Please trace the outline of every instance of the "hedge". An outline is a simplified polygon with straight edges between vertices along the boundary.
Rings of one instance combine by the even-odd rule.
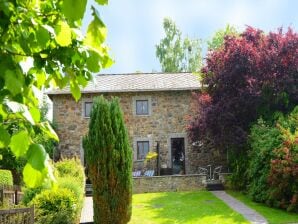
[[[0,169],[0,187],[1,185],[4,186],[2,185],[9,186],[13,186],[13,179],[11,171],[9,170]]]

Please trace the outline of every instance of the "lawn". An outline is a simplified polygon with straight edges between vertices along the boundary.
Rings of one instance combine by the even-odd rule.
[[[298,214],[294,213],[289,213],[283,210],[272,208],[260,203],[256,203],[252,201],[249,197],[239,192],[229,191],[228,192],[228,193],[244,203],[248,206],[255,210],[265,217],[268,221],[271,224],[279,224],[294,223],[298,223]]]
[[[205,191],[197,191],[195,192],[171,192],[157,193],[137,194],[133,195],[132,219],[128,224],[169,224],[167,223],[175,224],[179,223],[188,224],[248,224],[249,222],[244,219],[243,216],[235,212],[209,192]]]

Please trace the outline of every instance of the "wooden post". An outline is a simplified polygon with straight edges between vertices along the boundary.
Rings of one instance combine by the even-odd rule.
[[[4,188],[0,189],[0,202],[3,206],[4,200],[4,190],[3,189]]]

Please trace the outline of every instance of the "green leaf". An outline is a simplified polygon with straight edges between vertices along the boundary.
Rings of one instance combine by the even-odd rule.
[[[34,121],[38,123],[40,120],[40,113],[39,109],[38,109],[34,107],[33,107],[29,110],[31,115],[34,120]]]
[[[6,104],[12,111],[14,113],[21,113],[24,118],[32,124],[34,125],[35,123],[26,105],[11,101],[7,101]]]
[[[28,151],[27,152],[27,160],[30,164],[34,169],[41,170],[45,168],[45,163],[47,158],[47,154],[43,146],[39,144],[31,144]]]
[[[24,156],[26,153],[28,149],[30,143],[30,139],[29,135],[27,131],[23,130],[15,134],[11,137],[11,141],[9,145],[9,146],[16,157]]]
[[[43,86],[46,80],[46,75],[44,71],[39,71],[41,72],[36,73],[36,77],[37,87],[40,88]]]
[[[62,12],[65,16],[67,18],[71,20],[75,21],[79,20],[83,18],[84,14],[86,8],[87,0],[76,0],[75,2],[72,0],[64,0],[62,4]]]
[[[50,39],[50,35],[48,30],[45,28],[41,26],[37,29],[36,34],[36,38],[38,43],[42,50],[43,49],[47,46],[47,42],[48,43]]]
[[[50,124],[48,122],[44,122],[40,124],[42,125],[40,126],[42,130],[48,137],[57,141],[59,141],[59,139],[56,133],[52,128]]]
[[[57,26],[55,28],[56,35],[55,39],[58,44],[63,47],[69,46],[71,43],[72,42],[71,37],[71,30],[69,26],[66,22],[62,21],[59,21]]]
[[[8,90],[14,95],[16,95],[22,92],[22,84],[18,78],[16,76],[14,72],[10,70],[6,70],[5,73],[5,85]]]
[[[1,126],[0,127],[0,148],[3,148],[8,146],[10,142],[10,136],[8,132]]]
[[[97,55],[97,53],[93,51],[89,51],[89,56],[86,61],[87,65],[87,69],[88,67],[89,71],[94,72],[99,72],[101,67],[100,66],[99,61],[100,63],[100,57],[98,53]]]
[[[38,170],[33,168],[30,163],[27,163],[24,168],[23,171],[23,179],[27,187],[28,186],[30,188],[35,188],[41,185],[44,181],[44,180],[47,176],[47,169],[45,168],[42,170]]]
[[[99,14],[95,8],[93,7],[92,6],[93,13],[93,17],[94,17],[93,21],[89,24],[84,42],[86,45],[97,50],[97,51],[102,52],[102,48],[101,44],[103,43],[106,38],[107,33],[107,29],[102,21],[99,16]]]
[[[95,0],[98,4],[103,5],[107,5],[108,4],[108,0]]]
[[[70,89],[72,94],[76,101],[77,101],[79,100],[81,96],[81,92],[79,87],[77,83],[72,80],[70,82]]]
[[[103,68],[108,68],[113,65],[114,61],[107,55],[105,55],[102,59],[102,64]]]

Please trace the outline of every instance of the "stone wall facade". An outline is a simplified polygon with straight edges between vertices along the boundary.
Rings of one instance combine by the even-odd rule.
[[[190,191],[202,189],[206,187],[206,176],[202,175],[195,174],[191,175],[179,175],[165,176],[145,177],[141,177],[133,178],[133,193],[140,193],[161,192],[165,192],[186,191]]]
[[[104,94],[105,98],[115,96],[119,98],[121,107],[124,113],[125,122],[128,130],[130,141],[134,151],[134,169],[141,169],[144,163],[144,160],[136,161],[136,155],[137,141],[149,141],[149,147],[150,151],[156,151],[156,145],[159,141],[160,155],[160,166],[172,168],[171,142],[171,138],[184,138],[185,152],[185,174],[197,173],[198,166],[205,166],[211,163],[214,158],[214,153],[208,153],[199,151],[192,147],[191,143],[187,136],[186,129],[188,122],[188,118],[191,114],[192,95],[192,91],[160,91],[158,92],[143,92],[121,93],[114,93]],[[93,98],[101,94],[82,94],[80,102],[75,102],[70,94],[52,95],[50,96],[53,102],[53,119],[58,128],[57,133],[60,139],[59,150],[61,156],[66,157],[78,156],[84,159],[84,153],[82,147],[82,137],[87,133],[88,129],[89,118],[84,117],[84,106],[85,102],[92,102]],[[135,110],[135,101],[144,99],[148,100],[149,104],[149,115],[136,115]],[[220,154],[219,158],[223,159]]]

